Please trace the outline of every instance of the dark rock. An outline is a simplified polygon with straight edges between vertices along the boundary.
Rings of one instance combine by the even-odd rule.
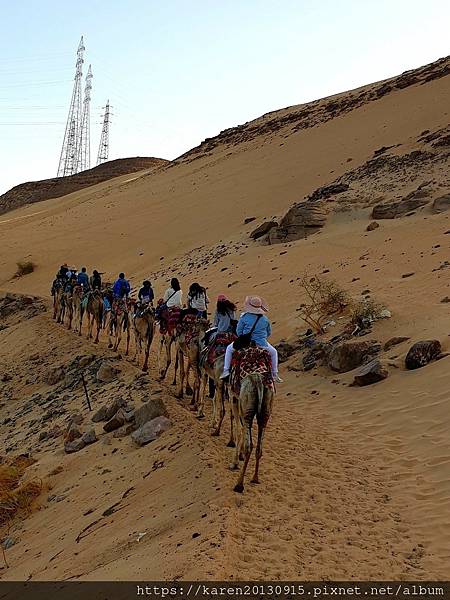
[[[249,218],[245,218],[244,223],[244,224],[248,224],[252,222],[257,218],[255,217],[247,217]]]
[[[85,447],[85,443],[81,438],[70,442],[66,442],[64,445],[64,449],[66,453],[74,453],[79,451]]]
[[[338,183],[325,186],[319,188],[311,194],[308,198],[309,201],[326,200],[333,196],[337,194],[343,193],[349,189],[349,185],[344,183]]]
[[[423,184],[399,201],[398,202],[384,203],[375,205],[372,211],[372,219],[392,219],[401,217],[427,204],[430,199],[431,191],[425,189],[425,185]]]
[[[278,358],[280,363],[284,362],[296,351],[296,347],[284,340],[282,340],[275,346],[278,353]]]
[[[118,397],[104,405],[99,408],[93,415],[91,421],[96,422],[107,421],[111,419],[120,408],[126,405],[126,400],[120,397]]]
[[[416,273],[412,272],[408,272],[410,273],[402,274],[402,278],[408,278],[414,275]]]
[[[374,221],[373,221],[367,226],[366,230],[368,231],[372,231],[376,229],[380,226],[378,222]]]
[[[418,369],[426,365],[437,358],[441,353],[441,343],[437,340],[426,340],[424,341],[420,341],[414,344],[407,353],[405,360],[405,365],[408,370]]]
[[[97,441],[98,439],[96,435],[95,430],[91,428],[83,434],[81,438],[85,445],[88,445],[93,443]]]
[[[367,359],[377,353],[381,349],[381,345],[374,341],[346,341],[332,349],[328,357],[328,366],[334,371],[341,373],[350,371],[366,362]]]
[[[80,368],[84,368],[94,361],[93,360],[97,357],[94,355],[87,355],[85,356],[81,356],[78,364]]]
[[[172,423],[166,416],[159,416],[147,422],[134,432],[131,436],[135,443],[141,446],[153,441],[165,431],[171,427]]]
[[[278,224],[277,222],[273,221],[268,221],[263,223],[254,230],[251,232],[250,237],[251,238],[255,240],[260,238],[268,233],[272,228],[277,226]]]
[[[369,385],[383,380],[388,377],[388,371],[377,358],[364,365],[359,369],[355,375],[354,380],[354,385],[363,386]]]
[[[383,347],[383,350],[386,351],[390,350],[391,348],[404,342],[409,340],[410,338],[409,337],[401,336],[391,337],[388,341],[386,341]]]
[[[113,434],[113,438],[121,438],[125,437],[131,433],[135,430],[135,428],[134,424],[132,424],[128,423],[119,428],[115,430]]]
[[[104,431],[106,432],[110,432],[115,430],[121,427],[125,424],[125,416],[122,409],[119,409],[115,414],[103,427]]]
[[[4,373],[0,379],[1,382],[7,382],[12,380],[12,376],[8,373]]]
[[[442,298],[440,302],[443,303],[450,303],[450,298],[447,296],[443,298],[443,300]]]
[[[448,193],[435,199],[433,202],[431,209],[433,213],[440,213],[445,211],[449,209],[450,207],[450,193]]]

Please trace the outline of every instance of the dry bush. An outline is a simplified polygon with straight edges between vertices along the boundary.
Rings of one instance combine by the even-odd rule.
[[[21,277],[27,274],[33,273],[37,265],[31,261],[19,261],[15,264],[17,264],[17,270],[15,274],[15,277]]]
[[[370,323],[374,321],[378,318],[380,313],[385,307],[381,304],[372,299],[364,299],[352,305],[351,310],[351,323],[355,325],[362,326]]]
[[[332,315],[340,314],[350,305],[351,301],[347,292],[343,289],[333,280],[326,280],[316,276],[311,276],[305,273],[302,278],[300,283],[301,289],[307,301],[300,306],[300,316],[310,327],[318,333],[323,333],[325,320]]]
[[[26,468],[34,461],[25,457],[18,457],[17,459],[0,465],[0,527],[8,524],[18,514],[24,511],[28,513],[33,502],[40,494],[42,490],[42,480],[32,480],[20,485],[20,480]]]

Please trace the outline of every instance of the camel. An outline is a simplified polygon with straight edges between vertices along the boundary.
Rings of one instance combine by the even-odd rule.
[[[123,299],[114,302],[110,314],[109,323],[108,340],[109,338],[108,348],[113,348],[113,351],[117,351],[121,341],[122,336],[122,332],[126,332],[127,336],[126,340],[126,350],[125,355],[129,355],[130,329],[129,307],[127,299]],[[114,345],[111,340],[114,331]]]
[[[96,336],[94,342],[94,343],[98,343],[99,339],[99,334],[102,327],[103,317],[103,299],[101,293],[97,290],[95,290],[89,294],[88,299],[86,305],[86,310],[88,321],[88,330],[87,339],[92,339],[93,336],[92,333],[93,326],[95,321],[97,328]]]
[[[225,400],[228,395],[224,380],[220,378],[223,372],[225,355],[223,354],[217,357],[212,366],[205,361],[202,361],[201,370],[203,393],[200,398],[200,405],[199,412],[203,410],[204,401],[208,388],[208,381],[210,377],[213,380],[215,385],[215,392],[212,401],[211,436],[220,436],[221,427],[225,414]],[[230,405],[230,439],[226,446],[235,448],[233,420],[234,422],[233,413]],[[204,345],[201,343],[201,351],[204,351]]]
[[[72,307],[74,324],[74,328],[78,333],[81,337],[82,322],[84,313],[83,296],[83,290],[80,285],[76,285],[73,290],[72,299]]]
[[[55,285],[53,291],[54,292],[53,297],[53,318],[59,323],[61,322],[64,316],[64,284],[59,280]]]
[[[73,290],[69,290],[71,291],[65,291],[63,295],[63,300],[65,312],[65,317],[67,312],[68,327],[67,325],[68,330],[70,330],[72,325],[73,313]]]
[[[234,459],[230,466],[231,470],[238,469],[240,455],[242,452],[244,463],[233,491],[240,493],[244,492],[244,480],[247,467],[253,449],[252,432],[253,419],[256,417],[258,428],[255,471],[251,483],[259,484],[259,466],[261,458],[264,432],[271,414],[275,392],[273,388],[265,386],[260,373],[250,373],[242,379],[240,393],[238,397],[230,390],[233,414],[239,431],[238,440],[234,454]]]
[[[200,397],[200,383],[201,383],[199,362],[200,360],[200,341],[204,336],[210,325],[208,321],[204,319],[199,319],[191,324],[193,332],[183,331],[175,337],[176,350],[180,372],[180,381],[177,394],[178,398],[183,399],[184,379],[188,380],[189,370],[192,369],[194,376],[193,392],[190,405],[195,409],[198,409],[197,418],[204,418],[203,403],[199,403]],[[188,361],[185,370],[185,359]]]
[[[148,363],[150,348],[153,340],[154,332],[154,327],[155,317],[153,308],[149,305],[140,310],[142,311],[136,313],[133,319],[133,324],[135,339],[135,345],[136,349],[134,359],[140,362],[140,357],[142,353],[142,346],[145,345],[145,355],[142,369],[144,372],[148,371]]]

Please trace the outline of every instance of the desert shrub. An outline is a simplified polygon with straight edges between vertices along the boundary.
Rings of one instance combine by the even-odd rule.
[[[17,264],[17,270],[15,274],[15,277],[21,277],[27,274],[31,273],[35,270],[36,266],[32,261],[19,261],[15,264]]]
[[[372,299],[365,299],[351,305],[351,323],[358,326],[369,324],[377,319],[381,311],[385,308],[383,305]]]
[[[325,320],[332,315],[340,314],[348,307],[351,302],[348,293],[333,280],[324,279],[317,276],[311,276],[305,273],[302,278],[300,283],[301,289],[306,300],[300,307],[300,317],[314,330],[318,333],[323,333]]]
[[[19,513],[29,511],[33,502],[40,494],[42,490],[42,480],[34,480],[21,484],[20,480],[27,467],[35,461],[19,457],[11,462],[0,464],[0,527],[8,524]]]

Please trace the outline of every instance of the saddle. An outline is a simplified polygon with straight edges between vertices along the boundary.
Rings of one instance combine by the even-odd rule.
[[[242,381],[246,376],[254,373],[258,373],[262,375],[263,384],[265,387],[273,389],[274,383],[273,383],[271,359],[268,351],[261,347],[253,346],[246,349],[233,352],[232,362],[230,376],[230,383],[232,391],[239,396]]]
[[[236,335],[232,333],[218,333],[214,339],[212,340],[210,344],[206,346],[202,352],[201,358],[200,360],[201,364],[208,364],[212,369],[216,360],[225,353],[226,347],[236,339]]]

